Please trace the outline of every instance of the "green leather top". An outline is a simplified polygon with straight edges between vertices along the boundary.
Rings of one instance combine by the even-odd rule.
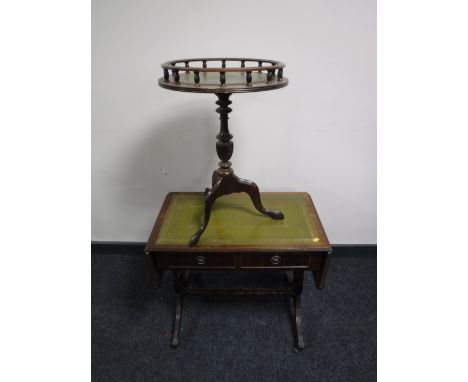
[[[262,193],[261,197],[264,208],[283,211],[285,220],[275,220],[258,212],[254,207],[248,195],[242,193],[223,196],[217,199],[212,208],[210,221],[197,246],[193,248],[187,248],[188,241],[201,225],[204,215],[204,197],[202,193],[170,193],[167,197],[147,246],[147,250],[167,248],[182,247],[187,250],[222,247],[243,247],[247,250],[251,248],[268,248],[272,249],[305,248],[312,250],[322,250],[330,247],[329,243],[309,195],[305,193]]]

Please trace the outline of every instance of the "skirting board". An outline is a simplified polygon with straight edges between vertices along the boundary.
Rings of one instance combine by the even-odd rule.
[[[139,255],[143,254],[145,245],[147,243],[139,242],[115,242],[93,241],[91,244],[91,254],[108,254],[110,255],[115,254],[119,255],[123,254],[132,255]],[[332,244],[333,252],[334,257],[356,257],[377,256],[377,244]]]

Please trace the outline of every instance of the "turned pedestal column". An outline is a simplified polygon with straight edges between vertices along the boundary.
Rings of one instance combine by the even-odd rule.
[[[220,106],[215,110],[220,114],[220,131],[217,136],[216,149],[218,156],[220,160],[218,169],[213,172],[212,179],[212,188],[205,189],[205,207],[203,223],[189,241],[189,246],[193,246],[197,244],[202,234],[208,225],[211,213],[211,209],[215,201],[218,197],[236,192],[244,192],[249,195],[256,209],[261,213],[269,216],[274,219],[284,219],[283,213],[279,211],[265,209],[262,204],[258,187],[254,182],[237,177],[232,169],[230,159],[233,152],[233,147],[232,136],[229,131],[228,126],[228,114],[233,110],[228,106],[233,102],[229,99],[232,93],[216,93],[218,100],[216,104]]]

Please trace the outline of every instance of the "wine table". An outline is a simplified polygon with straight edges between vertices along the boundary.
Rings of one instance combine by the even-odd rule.
[[[230,161],[233,151],[232,137],[228,128],[228,115],[232,110],[230,96],[234,93],[240,93],[257,92],[278,89],[287,86],[289,80],[282,75],[285,64],[274,60],[251,58],[196,58],[170,61],[162,64],[163,76],[158,82],[160,86],[166,89],[176,91],[202,93],[214,93],[218,99],[216,103],[219,107],[215,110],[220,114],[220,131],[217,136],[216,151],[220,160],[218,169],[213,172],[211,188],[206,188],[204,200],[204,215],[203,222],[189,240],[188,245],[195,246],[208,225],[210,219],[212,206],[217,198],[234,193],[243,192],[248,194],[257,211],[274,219],[284,219],[284,215],[281,211],[266,209],[263,205],[258,187],[254,182],[240,178],[234,174]]]

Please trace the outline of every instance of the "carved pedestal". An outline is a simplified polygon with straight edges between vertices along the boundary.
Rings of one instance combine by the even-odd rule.
[[[220,114],[220,131],[217,136],[216,149],[218,156],[220,159],[219,168],[213,172],[212,179],[212,188],[205,189],[205,210],[203,223],[189,241],[189,246],[193,246],[197,244],[208,224],[210,219],[211,209],[216,199],[221,196],[237,192],[244,192],[249,195],[256,209],[261,213],[269,216],[274,219],[284,219],[283,213],[279,211],[265,209],[262,204],[258,187],[254,182],[237,177],[231,167],[230,159],[233,152],[233,147],[232,136],[229,131],[228,126],[228,114],[233,110],[228,106],[233,102],[229,99],[232,93],[216,93],[218,100],[216,104],[220,106],[215,110]]]

